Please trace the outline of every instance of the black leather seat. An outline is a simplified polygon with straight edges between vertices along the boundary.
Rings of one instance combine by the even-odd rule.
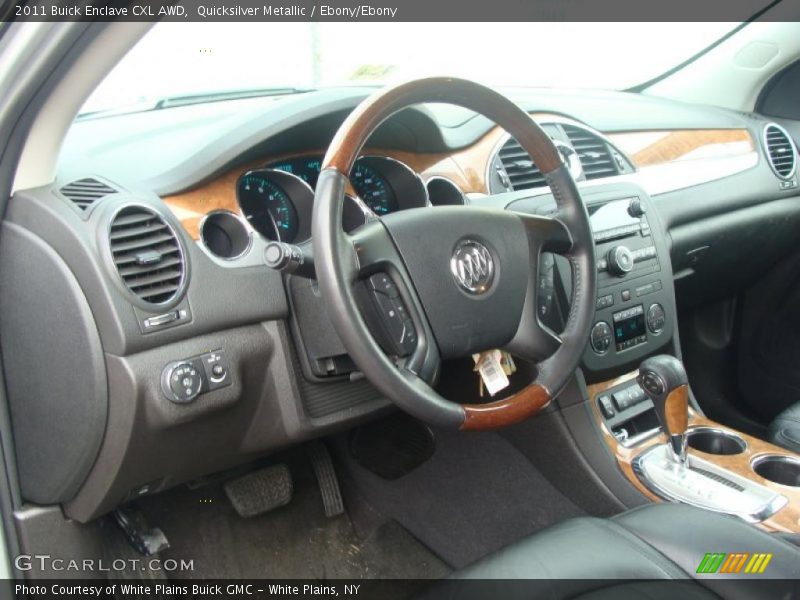
[[[800,454],[800,403],[796,403],[785,410],[776,417],[772,422],[769,428],[769,441],[775,444]]]
[[[572,519],[544,530],[483,559],[429,590],[425,597],[472,598],[639,598],[653,600],[660,598],[796,598],[800,592],[800,548],[783,538],[767,533],[736,518],[677,504],[658,504],[632,510],[611,519],[587,518]],[[763,574],[751,574],[698,574],[697,570],[706,553],[769,553],[773,555]]]

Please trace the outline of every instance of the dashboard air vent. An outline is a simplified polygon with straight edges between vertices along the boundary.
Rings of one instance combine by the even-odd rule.
[[[782,179],[789,179],[794,175],[796,166],[796,152],[793,144],[787,132],[781,127],[775,124],[769,124],[765,127],[764,134],[764,139],[770,164],[774,172]]]
[[[513,137],[510,137],[502,147],[498,155],[513,190],[518,191],[542,186],[546,185],[545,178],[541,172],[536,166],[530,156]]]
[[[128,206],[119,211],[111,222],[109,237],[110,249],[114,264],[124,284],[137,297],[150,304],[165,304],[175,299],[181,290],[185,276],[185,265],[182,248],[176,235],[161,215],[151,209],[141,206]]]
[[[571,125],[564,125],[563,128],[573,147],[577,153],[586,179],[594,179],[618,175],[620,171],[607,143],[600,137],[585,129]]]
[[[103,182],[93,178],[84,178],[72,182],[65,185],[60,189],[60,193],[70,200],[79,208],[83,211],[87,210],[98,200],[104,197],[119,191]]]

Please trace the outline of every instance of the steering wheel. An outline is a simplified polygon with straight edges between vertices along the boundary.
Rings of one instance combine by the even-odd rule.
[[[596,272],[593,241],[588,214],[575,184],[551,139],[527,113],[499,93],[473,82],[452,78],[426,78],[383,89],[360,104],[341,125],[324,159],[316,188],[312,222],[313,247],[319,290],[335,330],[352,359],[370,381],[400,408],[430,424],[467,430],[484,430],[510,425],[538,413],[563,389],[577,366],[590,334],[596,294]],[[485,115],[513,135],[544,175],[557,204],[557,211],[548,217],[473,206],[454,206],[410,209],[375,218],[348,235],[341,227],[345,190],[352,167],[369,135],[387,118],[410,105],[430,102],[455,104]],[[462,404],[442,398],[433,388],[443,359],[463,357],[491,348],[504,348],[537,364],[535,378],[514,395],[482,404]],[[360,308],[357,287],[375,282],[374,274],[391,281],[392,295],[401,298],[413,327],[415,343],[404,358],[387,355],[370,330]],[[543,251],[564,255],[570,262],[572,274],[570,309],[563,332],[557,335],[538,320],[536,308],[539,257]]]

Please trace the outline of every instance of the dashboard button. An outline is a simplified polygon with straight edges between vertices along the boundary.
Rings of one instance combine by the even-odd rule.
[[[601,411],[603,415],[607,420],[615,416],[615,411],[611,400],[608,395],[603,395],[598,398],[598,403]]]

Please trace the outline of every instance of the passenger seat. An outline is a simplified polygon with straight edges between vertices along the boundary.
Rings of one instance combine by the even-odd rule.
[[[789,407],[777,416],[772,422],[769,428],[769,441],[777,445],[800,454],[800,401]]]

